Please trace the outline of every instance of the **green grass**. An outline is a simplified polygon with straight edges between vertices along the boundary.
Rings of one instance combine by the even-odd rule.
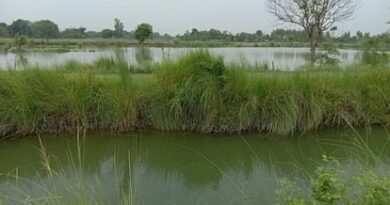
[[[208,133],[234,133],[253,132],[272,133],[286,135],[328,128],[346,127],[350,124],[357,127],[376,125],[388,125],[390,121],[390,70],[385,67],[354,66],[345,70],[316,70],[289,72],[267,71],[257,73],[241,71],[223,64],[223,59],[212,56],[206,51],[196,51],[176,61],[168,61],[154,65],[152,74],[133,74],[119,54],[113,67],[115,71],[105,74],[92,67],[74,63],[67,66],[74,69],[60,70],[42,70],[38,68],[30,68],[20,71],[4,71],[0,73],[0,137],[14,137],[42,133],[74,132],[78,128],[94,131],[126,132],[141,129],[152,129],[164,131],[192,131]]]

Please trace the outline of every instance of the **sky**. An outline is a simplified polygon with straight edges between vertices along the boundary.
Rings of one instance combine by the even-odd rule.
[[[126,30],[133,30],[138,24],[146,22],[151,24],[155,31],[162,33],[175,34],[183,33],[187,30],[194,28],[201,30],[207,30],[211,28],[222,30],[226,30],[234,33],[241,32],[254,32],[258,29],[268,33],[277,28],[296,28],[289,25],[278,23],[267,11],[265,7],[265,0],[0,0],[0,22],[5,22],[9,25],[13,21],[20,18],[32,21],[43,19],[49,19],[58,24],[61,30],[66,28],[83,26],[90,30],[99,31],[106,28],[112,28],[114,23],[114,18],[119,18],[124,24]],[[344,23],[338,25],[338,33],[343,33],[348,31],[355,32],[358,30],[375,34],[389,31],[390,25],[384,22],[390,21],[390,0],[360,0],[358,9],[352,19]]]

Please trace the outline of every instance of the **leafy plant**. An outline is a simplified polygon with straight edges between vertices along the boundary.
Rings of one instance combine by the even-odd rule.
[[[339,57],[340,53],[336,45],[330,41],[329,41],[322,44],[322,49],[324,53],[322,53],[319,59],[319,63],[322,65],[331,65],[335,66],[339,64],[338,55]]]
[[[361,187],[359,195],[363,198],[359,200],[361,204],[377,205],[385,205],[390,204],[390,178],[386,176],[379,176],[379,174],[373,171],[368,171],[355,178],[355,182]]]
[[[313,197],[316,201],[326,205],[341,204],[345,204],[346,198],[345,191],[346,193],[346,188],[343,183],[339,181],[339,171],[336,166],[336,168],[322,167],[317,168],[315,177],[311,180],[312,192]],[[324,162],[329,162],[329,157],[324,157]],[[337,163],[337,161],[333,160],[332,161]]]

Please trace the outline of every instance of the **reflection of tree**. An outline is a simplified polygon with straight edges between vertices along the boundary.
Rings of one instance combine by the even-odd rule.
[[[26,57],[23,56],[23,46],[27,44],[27,38],[25,36],[21,36],[17,35],[14,40],[14,43],[17,48],[16,50],[15,65],[15,70],[18,64],[19,65],[26,66],[28,62]]]
[[[15,60],[15,70],[18,64],[19,65],[26,66],[28,64],[28,60],[23,54],[23,52],[19,51],[16,53]]]
[[[151,62],[153,59],[152,52],[151,54],[151,49],[146,47],[140,47],[136,48],[136,50],[135,55],[137,63],[140,64],[147,62]]]
[[[58,188],[79,183],[85,185],[88,196],[95,203],[94,193],[101,190],[99,197],[118,205],[121,200],[127,200],[135,203],[144,200],[148,202],[172,198],[176,201],[195,200],[200,196],[205,197],[204,202],[218,194],[227,194],[228,199],[240,197],[240,191],[245,191],[245,196],[255,196],[260,198],[264,196],[272,195],[276,183],[273,175],[282,178],[293,177],[297,174],[310,174],[314,172],[322,158],[322,154],[330,153],[337,158],[346,158],[347,165],[353,146],[348,139],[342,142],[340,136],[350,136],[351,132],[329,131],[318,135],[310,134],[310,138],[297,139],[293,138],[279,141],[271,140],[267,141],[260,138],[233,136],[228,138],[208,137],[185,134],[164,133],[151,135],[147,134],[141,138],[133,136],[103,137],[92,137],[87,139],[83,151],[83,166],[78,170],[75,166],[79,149],[74,139],[50,138],[45,139],[45,145],[49,153],[58,160],[58,167],[53,167],[59,175],[44,178],[36,183],[48,184],[44,180],[54,179],[53,185]],[[29,153],[28,155],[17,155],[0,166],[0,173],[8,173],[16,167],[21,168],[22,176],[34,176],[37,172],[31,172],[31,167],[40,167],[39,151],[30,143],[21,143],[15,151]],[[370,132],[374,136],[381,137],[371,142],[378,152],[382,151],[380,144],[388,136],[384,131]],[[11,153],[7,150],[0,149],[0,156]],[[349,149],[334,149],[340,145]],[[390,151],[386,150],[383,154],[389,157]],[[69,148],[64,150],[64,143]],[[34,189],[26,186],[28,191]],[[0,193],[3,185],[0,182]],[[201,193],[197,190],[207,190]],[[157,193],[161,198],[155,197]],[[264,197],[263,201],[270,198]],[[4,190],[10,190],[7,186]]]

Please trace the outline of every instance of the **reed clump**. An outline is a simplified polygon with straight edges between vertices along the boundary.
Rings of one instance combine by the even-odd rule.
[[[124,62],[121,66],[115,66],[109,69],[118,69],[114,74],[106,75],[97,72],[92,69],[71,69],[75,72],[63,72],[56,70],[46,70],[31,68],[20,71],[1,71],[0,76],[0,137],[11,137],[45,133],[74,132],[78,127],[88,131],[101,131],[124,132],[141,129],[153,129],[165,131],[193,131],[209,133],[222,132],[226,133],[257,132],[274,133],[284,135],[310,131],[326,128],[336,128],[350,126],[388,125],[390,121],[390,70],[385,67],[370,67],[356,66],[352,69],[329,71],[264,72],[260,73],[247,72],[233,69],[223,63],[223,59],[212,55],[205,50],[191,52],[179,60],[168,60],[155,66],[149,80],[139,79]],[[70,67],[78,66],[73,63]]]

